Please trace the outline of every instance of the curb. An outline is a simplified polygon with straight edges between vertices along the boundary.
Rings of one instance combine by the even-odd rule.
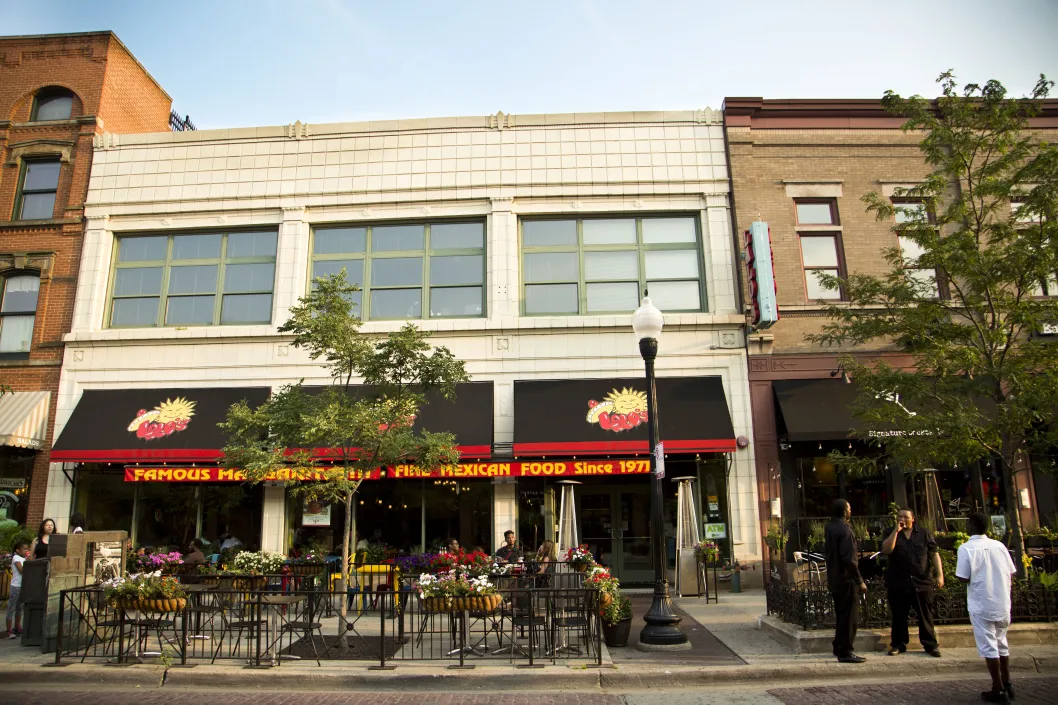
[[[226,688],[286,691],[290,690],[429,691],[624,691],[714,687],[724,685],[767,685],[887,677],[893,674],[891,659],[874,658],[861,665],[815,662],[706,667],[631,666],[601,669],[554,666],[532,669],[486,667],[473,670],[457,671],[440,668],[400,667],[393,671],[368,671],[359,667],[338,669],[276,668],[261,670],[206,665],[170,668],[167,685],[176,688],[202,688],[204,683],[222,682]],[[0,684],[38,685],[54,687],[92,685],[158,687],[163,670],[158,664],[111,667],[94,664],[74,664],[62,667],[0,665]],[[979,659],[903,660],[900,673],[902,679],[965,674],[968,669],[984,672]],[[1058,674],[1058,657],[1011,656],[1010,670],[1022,674]]]

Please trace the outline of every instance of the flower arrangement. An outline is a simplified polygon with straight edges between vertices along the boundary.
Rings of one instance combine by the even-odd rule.
[[[453,570],[445,573],[437,574],[423,573],[413,585],[423,600],[424,609],[428,612],[457,611],[470,611],[491,612],[496,610],[502,602],[502,597],[486,575],[468,576]]]
[[[132,556],[127,571],[135,574],[159,572],[166,573],[170,572],[183,563],[180,552],[173,551],[168,553],[137,553]]]
[[[604,624],[613,625],[632,617],[631,601],[628,597],[621,595],[610,604],[600,610],[600,616]]]
[[[428,572],[432,570],[435,562],[440,554],[430,553],[411,554],[394,558],[394,563],[403,574],[410,575],[420,574]]]
[[[565,562],[574,567],[582,570],[588,566],[595,564],[594,558],[588,549],[587,544],[583,544],[567,550],[564,558]]]
[[[289,560],[290,564],[315,564],[324,563],[326,560],[326,554],[323,552],[315,548],[310,548],[299,555]]]
[[[600,566],[595,565],[590,569],[583,582],[583,587],[598,590],[600,594],[600,601],[603,607],[609,606],[621,595],[618,579],[612,576],[608,570]]]
[[[263,551],[259,552],[250,552],[244,551],[237,554],[232,561],[230,568],[239,573],[256,575],[281,573],[285,560],[282,555]]]
[[[699,562],[714,562],[718,560],[720,556],[720,549],[716,542],[709,540],[704,540],[695,545],[694,550],[695,556]]]
[[[159,571],[136,574],[125,577],[117,577],[102,583],[105,598],[111,604],[120,607],[162,612],[181,610],[186,604],[187,594],[177,579],[170,576],[165,576]]]

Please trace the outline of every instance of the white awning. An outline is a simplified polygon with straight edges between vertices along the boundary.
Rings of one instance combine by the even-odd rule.
[[[0,445],[5,445],[31,449],[38,449],[45,443],[50,399],[50,391],[34,391],[32,392],[10,392],[0,396]]]

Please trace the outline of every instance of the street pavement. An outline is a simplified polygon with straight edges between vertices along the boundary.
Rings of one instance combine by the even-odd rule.
[[[962,705],[979,701],[979,694],[988,677],[958,680],[918,679],[912,681],[834,684],[824,686],[770,689],[752,688],[724,688],[689,690],[664,690],[621,694],[564,692],[559,691],[523,693],[437,693],[348,692],[232,691],[143,688],[119,690],[96,685],[77,690],[40,687],[34,690],[8,689],[3,692],[3,702],[13,705],[54,705],[58,703],[93,701],[124,705],[200,705],[203,701],[216,705],[621,705],[874,705],[880,703],[887,705]],[[1015,680],[1017,695],[1016,704],[1054,704],[1058,677],[1032,677]]]
[[[61,668],[43,667],[55,657],[0,639],[0,703],[59,703],[85,700],[76,693],[92,694],[91,701],[122,703],[254,703],[383,703],[425,705],[456,703],[607,705],[783,705],[884,702],[889,705],[905,702],[936,704],[976,702],[988,679],[982,662],[973,648],[944,648],[944,658],[933,659],[918,651],[894,659],[875,652],[861,665],[840,665],[828,654],[792,654],[758,627],[757,619],[765,610],[763,590],[721,594],[718,605],[695,599],[674,600],[695,645],[691,652],[645,654],[630,647],[605,650],[602,669],[571,663],[552,664],[538,670],[517,668],[502,660],[477,662],[474,671],[451,670],[442,663],[400,663],[395,671],[371,671],[364,662],[325,661],[321,668],[311,661],[284,662],[281,668],[254,670],[232,663],[170,668],[165,687],[158,687],[164,668],[157,660],[120,668],[68,658]],[[1018,702],[1058,702],[1058,679],[1058,645],[1036,644],[1012,647],[1011,666],[1019,686]],[[222,685],[227,689],[220,692],[194,690]]]

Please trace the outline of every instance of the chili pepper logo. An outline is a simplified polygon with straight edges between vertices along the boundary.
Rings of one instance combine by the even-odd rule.
[[[165,437],[186,429],[194,412],[196,402],[181,397],[174,399],[168,399],[151,410],[140,409],[137,416],[129,425],[127,429],[130,433],[135,433],[137,437],[146,440],[152,440]]]
[[[599,402],[592,400],[588,401],[589,411],[586,418],[587,423],[598,424],[602,429],[618,433],[635,428],[648,420],[646,393],[629,388],[623,388],[619,391],[614,389]]]

